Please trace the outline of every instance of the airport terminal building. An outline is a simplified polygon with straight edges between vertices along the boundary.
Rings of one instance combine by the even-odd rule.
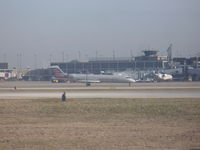
[[[0,65],[0,69],[8,69],[8,63],[7,62],[3,63],[5,62],[1,62]]]
[[[153,50],[145,50],[143,56],[134,57],[126,58],[98,58],[90,59],[89,61],[85,62],[81,62],[76,60],[68,62],[55,62],[51,63],[51,67],[56,65],[60,67],[65,73],[91,73],[98,74],[102,72],[102,71],[107,72],[111,72],[109,71],[115,72],[119,72],[129,70],[133,70],[137,71],[144,70],[156,70],[161,69],[169,67],[168,66],[167,56],[159,56],[157,55],[157,51]]]

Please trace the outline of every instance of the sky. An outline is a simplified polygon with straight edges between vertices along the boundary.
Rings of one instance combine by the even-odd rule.
[[[171,43],[173,44],[173,57],[187,57],[196,56],[200,51],[200,0],[0,0],[0,62],[9,62],[9,68],[18,67],[26,68],[29,67],[33,68],[48,67],[50,62],[57,62],[68,61],[76,59],[87,59],[93,57],[112,57],[114,52],[115,57],[130,57],[131,53],[135,56],[142,55],[142,50],[149,49],[159,50],[159,55],[166,55],[166,50]]]

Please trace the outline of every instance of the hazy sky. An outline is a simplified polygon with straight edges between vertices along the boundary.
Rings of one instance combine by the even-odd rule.
[[[64,52],[64,59],[67,60],[77,59],[79,51],[82,59],[89,57],[95,57],[97,51],[99,56],[112,57],[114,50],[116,57],[129,57],[132,49],[134,56],[141,55],[141,51],[145,49],[155,49],[159,50],[161,55],[166,55],[166,50],[171,42],[173,45],[173,56],[195,56],[200,50],[200,0],[0,0],[0,62],[5,61],[9,62],[9,67],[19,67],[20,58],[24,67],[44,67],[49,65],[49,61],[62,61]]]

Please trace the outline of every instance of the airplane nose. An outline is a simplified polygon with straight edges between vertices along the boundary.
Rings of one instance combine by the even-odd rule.
[[[137,82],[133,79],[129,79],[130,82]]]

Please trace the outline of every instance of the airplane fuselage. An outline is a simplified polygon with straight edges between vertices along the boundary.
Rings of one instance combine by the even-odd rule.
[[[121,83],[128,83],[135,82],[135,80],[129,77],[122,76],[118,75],[107,75],[99,74],[101,75],[89,74],[70,74],[69,77],[72,82],[96,82],[94,83],[102,82],[106,82]]]

